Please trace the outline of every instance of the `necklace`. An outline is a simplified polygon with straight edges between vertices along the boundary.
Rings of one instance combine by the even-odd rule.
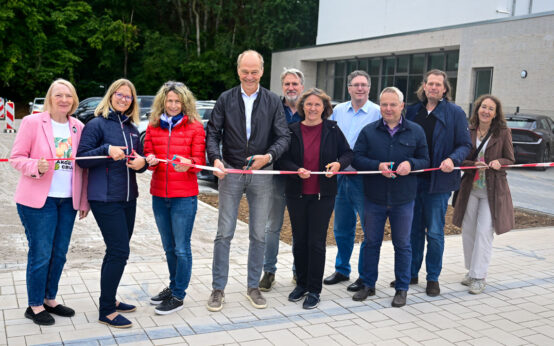
[[[480,128],[477,129],[479,140],[483,140],[486,135],[488,131],[488,130],[483,133]]]

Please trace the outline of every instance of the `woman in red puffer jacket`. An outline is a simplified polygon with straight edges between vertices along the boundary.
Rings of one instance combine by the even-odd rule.
[[[192,264],[192,257],[190,240],[197,208],[198,184],[196,174],[199,170],[186,165],[187,164],[205,165],[205,132],[196,110],[194,95],[182,82],[167,82],[160,89],[156,95],[145,138],[144,153],[147,162],[153,172],[151,183],[152,204],[156,222],[165,252],[168,266],[170,285],[151,299],[151,304],[157,305],[155,312],[159,314],[168,314],[183,308],[183,302],[190,279]],[[185,164],[175,164],[159,160],[175,160]]]

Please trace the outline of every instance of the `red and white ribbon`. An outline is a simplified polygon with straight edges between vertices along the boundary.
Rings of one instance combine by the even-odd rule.
[[[270,170],[246,170],[229,168],[224,171],[231,174],[246,174],[269,175],[283,175],[298,174],[298,171]],[[341,171],[337,172],[317,171],[310,171],[310,175],[326,175],[330,174],[337,175],[358,175],[390,173],[396,173],[396,171]],[[178,160],[158,159],[160,162],[174,164],[181,164],[203,170],[215,172],[222,172],[221,169],[210,166],[183,163]],[[544,163],[514,164],[510,165],[502,165],[501,168],[523,168],[546,167],[554,167],[554,162],[546,162]],[[67,160],[107,159],[111,156],[86,156],[84,157],[60,158],[44,158],[48,161]],[[478,166],[463,166],[459,167],[454,167],[454,170],[489,169],[488,167]],[[419,173],[440,170],[440,168],[425,168],[427,169],[414,170],[409,173]],[[21,160],[38,160],[33,158],[17,158],[15,159],[0,159],[0,162],[5,162]],[[126,158],[137,158],[137,156],[131,155],[127,155]]]

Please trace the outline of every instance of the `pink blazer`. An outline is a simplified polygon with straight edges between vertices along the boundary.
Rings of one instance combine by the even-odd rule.
[[[53,176],[55,161],[49,161],[50,169],[40,177],[38,170],[38,158],[56,158],[55,146],[50,114],[46,112],[25,116],[22,121],[11,151],[10,162],[13,167],[21,172],[15,195],[15,202],[33,208],[43,208],[50,189]],[[75,210],[90,210],[87,198],[87,171],[82,169],[74,161],[73,168],[72,190],[73,200],[73,206]],[[73,158],[77,150],[84,125],[78,119],[68,116],[72,143]],[[25,158],[31,158],[36,160],[29,160]],[[22,160],[13,160],[18,158]]]

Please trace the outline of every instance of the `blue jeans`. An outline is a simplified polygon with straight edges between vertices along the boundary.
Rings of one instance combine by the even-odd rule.
[[[410,242],[410,232],[414,210],[414,201],[400,205],[390,206],[376,204],[366,200],[364,214],[366,218],[364,232],[364,260],[361,273],[361,278],[366,286],[374,288],[378,277],[378,267],[381,247],[383,239],[386,219],[388,218],[391,226],[391,236],[394,248],[395,256],[394,269],[396,282],[395,289],[407,291],[409,286],[410,278],[411,260],[412,256]]]
[[[248,270],[247,288],[258,287],[263,266],[265,246],[265,227],[268,217],[272,188],[272,175],[251,175],[229,174],[223,179],[219,180],[219,205],[218,228],[214,243],[212,274],[213,280],[212,285],[213,289],[224,290],[228,280],[230,244],[235,232],[239,205],[243,194],[245,192],[249,207],[249,249],[247,266]]]
[[[414,215],[411,232],[412,259],[411,268],[411,277],[416,279],[422,264],[425,245],[425,238],[427,238],[426,269],[427,272],[426,281],[437,281],[442,269],[442,260],[444,248],[444,231],[445,219],[450,193],[429,193],[429,183],[420,177],[418,184],[418,192],[415,200]]]
[[[76,212],[73,208],[72,198],[61,198],[47,197],[45,204],[42,208],[32,208],[17,203],[17,209],[29,244],[28,259],[26,275],[28,302],[29,306],[42,306],[44,299],[52,300],[56,298],[59,280],[64,266],[74,224]]]
[[[178,198],[164,198],[152,196],[152,205],[156,222],[166,256],[169,273],[170,284],[169,287],[175,297],[182,300],[185,296],[190,281],[192,264],[191,240],[191,236],[197,209],[197,196]]]
[[[106,250],[101,269],[100,285],[101,289],[99,301],[99,312],[100,316],[106,316],[116,311],[116,293],[130,253],[130,248],[129,244],[133,231],[136,212],[136,199],[131,201],[109,202],[89,201],[92,212],[101,232],[106,246]]]
[[[286,175],[274,175],[272,182],[273,189],[271,197],[268,220],[265,229],[265,243],[264,266],[264,272],[275,273],[277,269],[277,257],[279,250],[280,233],[282,228],[286,203],[285,193],[286,183]],[[294,263],[292,269],[294,274],[296,273]]]
[[[334,234],[338,251],[336,256],[335,267],[336,271],[344,275],[349,276],[351,271],[350,260],[353,251],[356,228],[357,214],[360,218],[362,228],[364,228],[365,219],[364,216],[364,202],[365,198],[364,193],[363,177],[354,175],[350,176],[344,175],[339,175],[337,179],[338,189],[335,201],[334,218]],[[361,264],[363,261],[363,252],[364,243],[361,244],[358,266],[358,272],[361,272]]]

